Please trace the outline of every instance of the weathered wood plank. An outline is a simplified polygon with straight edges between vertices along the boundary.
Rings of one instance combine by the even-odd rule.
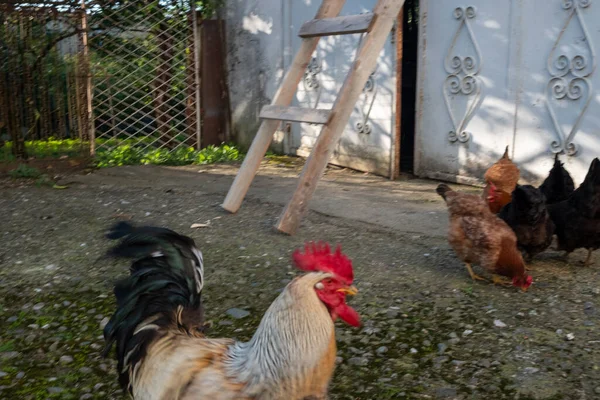
[[[229,212],[234,213],[238,211],[274,135],[274,134],[281,121],[273,120],[263,120],[239,171],[226,197],[222,207]],[[304,75],[306,69],[318,44],[319,37],[304,39],[292,63],[272,101],[272,105],[289,106],[292,101],[298,85]],[[323,19],[337,16],[345,4],[345,0],[324,0],[314,19]]]
[[[298,36],[304,38],[351,34],[367,32],[371,26],[374,19],[374,13],[366,13],[364,14],[321,19],[315,19],[304,23],[300,29]]]
[[[328,124],[324,126],[303,169],[296,189],[275,227],[279,231],[290,235],[295,233],[303,216],[307,212],[309,203],[314,193],[317,184],[325,169],[337,142],[342,134],[354,107],[370,75],[375,68],[378,61],[378,56],[384,45],[405,0],[379,0],[374,10],[377,17],[375,22],[363,41],[356,58],[332,108],[332,116]]]
[[[272,105],[268,105],[263,107],[260,114],[260,118],[283,121],[300,122],[318,124],[326,124],[330,118],[331,110],[321,109],[311,109],[299,107],[289,107]]]

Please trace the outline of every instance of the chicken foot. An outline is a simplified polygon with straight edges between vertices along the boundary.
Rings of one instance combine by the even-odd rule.
[[[488,279],[482,277],[474,273],[474,272],[472,269],[471,264],[467,263],[465,263],[465,265],[470,275],[473,280],[488,281]]]
[[[492,282],[496,285],[508,286],[512,286],[512,281],[511,281],[508,279],[495,274],[493,274],[492,277]]]
[[[588,249],[588,255],[585,261],[583,262],[584,266],[589,266],[593,263],[591,259],[592,257],[593,250],[592,249]]]

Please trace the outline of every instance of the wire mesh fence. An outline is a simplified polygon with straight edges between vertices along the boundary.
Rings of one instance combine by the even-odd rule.
[[[173,0],[110,0],[21,2],[0,0],[0,143],[10,141],[13,157],[27,158],[26,141],[53,138],[77,138],[91,154],[127,147],[141,151],[153,148],[171,151],[181,147],[200,147],[199,103],[197,87],[198,81],[195,10],[194,2]]]
[[[169,6],[156,1],[132,1],[116,4],[90,3],[88,12],[90,29],[89,43],[92,73],[94,80],[94,91],[93,104],[95,123],[95,135],[98,140],[98,149],[117,146],[121,143],[128,143],[143,150],[151,147],[174,149],[181,146],[200,146],[197,135],[196,54],[194,47],[194,20],[191,5],[183,3]]]
[[[0,2],[0,141],[11,141],[14,155],[20,158],[26,158],[25,141],[40,139],[74,137],[78,137],[84,132],[79,127],[82,121],[77,106],[82,95],[83,88],[78,84],[81,66],[76,55],[81,51],[80,28],[81,13],[69,7],[65,7],[59,12],[56,5],[38,4],[17,5],[13,2]],[[78,29],[67,38],[64,32],[66,26],[74,26]],[[64,36],[64,40],[58,39]]]

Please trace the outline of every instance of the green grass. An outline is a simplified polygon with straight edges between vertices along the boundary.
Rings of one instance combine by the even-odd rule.
[[[96,142],[97,148],[96,156],[93,162],[95,166],[101,168],[128,165],[171,165],[210,164],[222,162],[229,162],[242,160],[244,155],[235,145],[225,144],[218,146],[209,146],[199,151],[191,147],[180,147],[174,150],[164,148],[158,149],[146,146],[152,143],[152,138],[122,140],[114,139],[103,140],[99,138]],[[51,139],[43,141],[26,141],[25,145],[28,156],[37,159],[58,159],[64,157],[71,157],[84,156],[89,148],[89,143],[76,139]],[[37,178],[41,176],[40,172],[23,164],[9,174],[14,178]],[[4,146],[0,148],[0,162],[7,162],[16,161],[12,153],[12,142],[6,142]]]
[[[73,139],[63,139],[59,140],[50,138],[52,139],[41,141],[26,141],[25,146],[29,157],[42,159],[47,158],[59,158],[63,156],[71,157],[81,155],[89,146],[89,145],[79,140]],[[0,162],[5,162],[16,161],[12,153],[12,142],[6,142],[0,149]]]
[[[17,168],[10,171],[9,174],[13,179],[33,179],[38,178],[42,175],[40,171],[36,168],[25,164],[20,164]]]

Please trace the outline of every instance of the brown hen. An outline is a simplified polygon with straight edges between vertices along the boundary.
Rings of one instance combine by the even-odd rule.
[[[496,214],[507,204],[511,202],[511,195],[517,185],[520,175],[519,169],[508,156],[509,147],[507,146],[503,155],[499,160],[486,171],[484,178],[486,185],[483,192],[483,198],[487,203],[491,211]]]
[[[492,274],[494,283],[506,283],[500,276],[511,278],[512,284],[525,290],[532,284],[532,278],[526,274],[524,262],[521,254],[517,248],[517,239],[514,233],[506,223],[491,212],[486,204],[479,196],[455,192],[445,184],[440,184],[436,190],[439,195],[444,198],[448,207],[450,222],[448,240],[457,255],[466,265],[467,269],[473,280],[486,280],[473,272],[470,264],[478,264]]]

